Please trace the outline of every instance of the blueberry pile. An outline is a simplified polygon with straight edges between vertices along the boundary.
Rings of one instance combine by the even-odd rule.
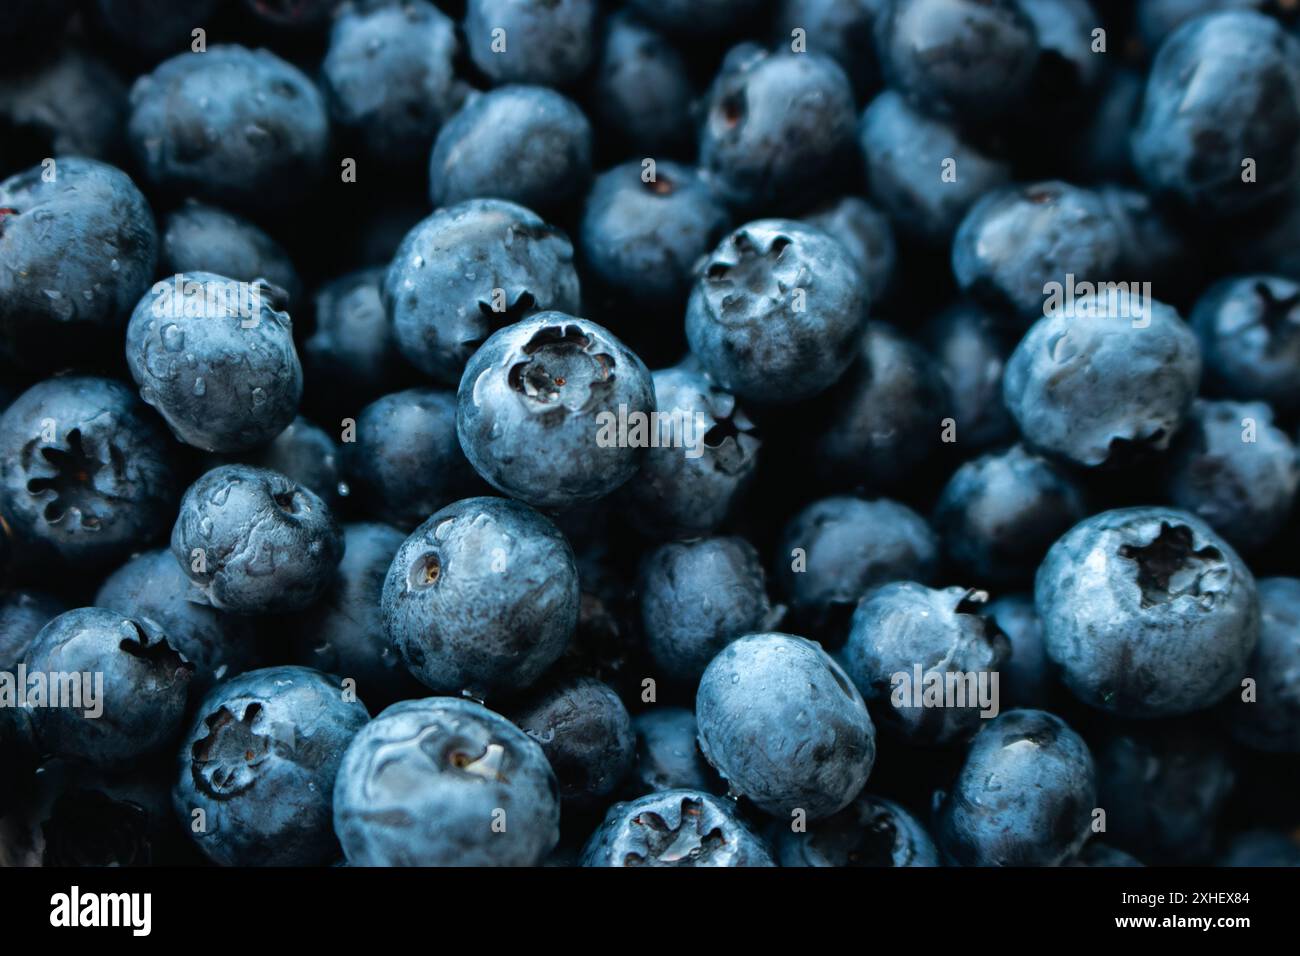
[[[0,19],[0,864],[676,866],[1300,866],[1300,4],[1280,0],[4,0]]]

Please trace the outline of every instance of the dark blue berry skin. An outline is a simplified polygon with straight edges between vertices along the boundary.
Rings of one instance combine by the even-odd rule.
[[[1047,282],[1065,283],[1069,274],[1078,282],[1113,281],[1125,249],[1119,226],[1097,193],[1052,180],[1027,186],[1013,186],[990,192],[972,206],[956,231],[952,249],[952,269],[963,291],[991,305],[1009,310],[1027,323],[1044,315]]]
[[[1134,24],[1149,53],[1154,54],[1168,36],[1187,21],[1204,15],[1230,9],[1258,9],[1266,4],[1268,0],[1136,0],[1134,7]]]
[[[315,295],[315,331],[303,342],[301,359],[309,382],[328,383],[330,391],[344,401],[365,403],[412,379],[415,372],[399,352],[393,325],[389,321],[381,296],[381,288],[387,268],[372,268],[351,273],[322,285]]]
[[[700,163],[728,204],[754,213],[790,206],[823,194],[851,149],[855,120],[853,92],[846,74],[832,58],[812,53],[766,52],[760,47],[748,43],[730,51],[710,89],[700,130]]]
[[[1106,840],[1152,864],[1202,864],[1210,861],[1217,820],[1236,782],[1229,753],[1222,743],[1201,727],[1156,724],[1130,728],[1106,736],[1097,747],[1098,805],[1106,811]]]
[[[245,284],[216,274],[197,272],[162,280],[138,302],[127,327],[126,359],[144,401],[156,409],[179,440],[209,452],[238,453],[270,442],[293,422],[303,390],[302,371],[293,340],[292,325],[281,290],[259,282]]]
[[[1091,118],[1079,135],[1077,151],[1073,157],[1071,178],[1076,181],[1099,182],[1127,182],[1135,179],[1130,142],[1131,134],[1140,114],[1145,87],[1145,75],[1137,70],[1121,67],[1111,70],[1100,91]]]
[[[1233,839],[1219,859],[1218,865],[1228,867],[1300,867],[1300,845],[1283,832],[1263,830],[1253,830],[1240,834]]]
[[[268,51],[233,45],[214,45],[202,53],[186,52],[167,60],[153,72],[138,79],[132,89],[128,139],[146,180],[161,191],[189,195],[219,204],[244,208],[272,206],[296,200],[308,194],[327,163],[329,128],[323,99],[315,86],[298,69]]]
[[[539,687],[510,709],[510,717],[515,724],[540,745],[557,777],[562,804],[569,809],[596,809],[606,805],[629,774],[635,759],[635,739],[630,716],[616,691],[607,684],[590,677],[579,676],[562,678]]]
[[[685,59],[668,39],[627,12],[620,10],[610,14],[605,21],[603,45],[592,80],[591,111],[604,129],[621,138],[630,150],[639,155],[651,153],[675,155],[685,151],[693,141],[691,110],[695,94]]]
[[[289,426],[267,445],[248,456],[246,463],[282,474],[314,493],[330,506],[336,506],[342,494],[348,493],[347,486],[341,482],[342,471],[338,444],[327,432],[301,417],[297,417]]]
[[[379,523],[359,523],[343,525],[344,554],[338,566],[336,583],[324,598],[298,618],[295,625],[297,661],[308,667],[354,681],[357,694],[374,712],[398,700],[425,696],[424,688],[413,679],[390,644],[380,618],[380,607],[384,583],[393,558],[406,537],[399,529]]]
[[[1188,414],[1200,380],[1201,352],[1195,335],[1171,307],[1153,300],[1145,302],[1142,319],[1059,311],[1034,323],[1008,360],[1004,375],[1004,399],[1026,442],[1038,450],[1085,467],[1124,466],[1150,452],[1166,450]]]
[[[692,352],[712,379],[741,398],[765,404],[786,404],[809,398],[834,385],[853,358],[852,344],[865,322],[869,300],[868,285],[846,249],[826,232],[793,220],[771,219],[754,221],[729,234],[699,265],[686,316],[686,333]]]
[[[0,353],[25,365],[47,365],[51,360],[41,356],[66,343],[75,351],[85,336],[99,343],[107,332],[117,334],[126,315],[148,287],[156,262],[157,236],[149,203],[126,174],[97,160],[55,157],[53,167],[34,167],[0,182],[0,259],[6,266],[0,273]],[[46,173],[56,176],[53,182],[44,182]]]
[[[731,802],[704,791],[692,789],[669,789],[645,795],[629,802],[613,804],[583,850],[580,865],[587,867],[769,867],[775,865],[767,847],[738,816]]]
[[[868,292],[873,302],[883,298],[891,286],[897,261],[897,250],[892,228],[888,217],[864,200],[854,196],[846,196],[805,217],[804,221],[836,238],[847,250],[867,282]]]
[[[222,0],[175,0],[162,4],[152,0],[96,0],[95,5],[98,20],[107,30],[114,42],[124,44],[152,61],[156,61],[188,47],[192,41],[192,30],[207,26]]]
[[[847,675],[816,643],[787,634],[767,633],[747,635],[727,645],[707,668],[697,691],[696,710],[701,748],[706,758],[728,783],[732,795],[747,797],[763,811],[789,822],[797,809],[805,812],[808,821],[832,815],[847,806],[862,789],[874,765],[876,733],[865,704]]]
[[[28,561],[55,561],[99,567],[122,560],[134,550],[149,544],[163,532],[179,492],[167,438],[161,424],[126,385],[111,379],[75,376],[45,380],[24,392],[0,416],[0,511]]]
[[[655,26],[672,32],[693,35],[698,33],[717,34],[736,31],[739,25],[749,22],[766,6],[767,0],[629,0],[629,8]]]
[[[1038,45],[1038,54],[1027,107],[1031,110],[1075,109],[1084,96],[1097,88],[1106,72],[1108,61],[1104,55],[1093,50],[1095,40],[1091,32],[1102,23],[1090,0],[1017,0],[1019,6],[1032,22]],[[1031,124],[1040,116],[1030,116]]]
[[[1175,200],[1206,216],[1228,216],[1263,207],[1284,195],[1300,167],[1300,43],[1272,18],[1251,11],[1225,11],[1184,23],[1161,45],[1148,78],[1142,113],[1132,139],[1135,166],[1151,193]],[[1257,162],[1257,180],[1243,182],[1243,160]],[[1189,86],[1187,78],[1195,75],[1196,84]]]
[[[334,825],[350,866],[532,866],[539,865],[559,840],[560,797],[556,778],[539,744],[505,718],[470,700],[436,697],[397,703],[383,712],[359,733],[348,748],[334,788]]]
[[[1273,410],[1263,402],[1248,403],[1201,401],[1195,402],[1187,423],[1171,451],[1166,478],[1169,502],[1198,516],[1242,553],[1259,549],[1277,534],[1290,515],[1300,478],[1296,446],[1285,433],[1273,425]]]
[[[1167,288],[1171,285],[1177,286],[1188,268],[1197,266],[1197,249],[1187,241],[1187,236],[1148,194],[1139,189],[1103,183],[1095,191],[1119,228],[1121,243],[1120,260],[1124,274],[1151,281],[1156,288]]]
[[[816,440],[816,467],[826,480],[842,485],[859,484],[872,489],[892,489],[900,486],[925,465],[937,451],[951,404],[946,385],[934,359],[920,347],[881,322],[871,322],[858,334],[855,347],[845,354],[855,361],[832,394],[835,400],[829,420]]]
[[[580,309],[579,280],[573,264],[573,248],[563,233],[520,205],[495,199],[476,199],[434,212],[408,233],[397,252],[382,284],[383,302],[391,320],[399,350],[414,366],[444,385],[457,385],[468,359],[494,331],[545,310],[577,313]]]
[[[365,152],[379,162],[390,164],[417,162],[427,156],[439,128],[457,110],[465,94],[464,85],[456,78],[453,61],[459,48],[453,21],[425,0],[404,0],[400,3],[375,3],[341,7],[331,29],[329,48],[322,65],[322,88],[332,120],[355,138]]]
[[[641,618],[646,647],[658,670],[670,679],[693,686],[719,651],[737,637],[767,629],[776,623],[766,591],[766,580],[757,551],[745,539],[734,537],[717,537],[662,545],[648,554],[642,564],[640,576]]]
[[[171,538],[171,552],[193,584],[191,599],[229,613],[252,615],[298,611],[310,606],[333,586],[335,569],[342,555],[343,541],[340,529],[327,505],[312,491],[275,471],[234,463],[209,470],[185,492]]]
[[[17,170],[40,162],[48,156],[73,156],[112,161],[121,150],[128,94],[123,79],[105,62],[76,48],[68,48],[49,60],[10,76],[0,75],[0,126],[7,132],[0,146],[0,171]]]
[[[876,51],[888,85],[901,91],[919,108],[935,116],[977,126],[1004,115],[1020,104],[1029,90],[1039,49],[1033,23],[1016,0],[890,0],[876,20]]]
[[[343,462],[351,496],[366,515],[409,530],[446,505],[479,489],[477,477],[461,450],[456,433],[457,402],[454,392],[420,387],[384,396],[364,408],[356,418],[355,440],[343,443]]]
[[[211,861],[225,866],[320,866],[338,859],[338,843],[331,828],[333,787],[347,746],[370,719],[364,705],[336,678],[304,667],[282,666],[251,671],[216,686],[201,703],[195,721],[180,750],[172,803],[179,818],[189,826],[192,839]],[[203,828],[197,828],[196,811],[202,811]]]
[[[848,807],[829,818],[812,823],[805,832],[795,832],[790,826],[773,826],[773,853],[779,865],[785,867],[933,867],[941,865],[938,852],[931,837],[917,819],[893,801],[862,793]]]
[[[592,502],[616,490],[637,472],[645,447],[633,447],[631,431],[626,442],[617,441],[617,420],[622,413],[647,415],[656,409],[653,381],[641,360],[607,330],[592,322],[558,312],[544,312],[495,332],[470,359],[461,381],[458,396],[457,432],[467,459],[485,480],[505,493],[539,508],[563,509]]]
[[[619,498],[627,504],[626,516],[642,533],[654,538],[693,538],[715,531],[726,519],[750,485],[756,469],[761,441],[754,432],[755,426],[731,394],[711,383],[703,374],[683,365],[652,373],[657,408],[661,413],[688,416],[682,421],[701,422],[701,430],[695,437],[701,454],[688,458],[691,448],[664,446],[647,449],[638,475],[620,489]]]
[[[789,48],[794,41],[793,30],[802,28],[807,51],[828,56],[836,61],[849,77],[856,95],[860,100],[878,80],[878,68],[875,61],[873,43],[873,25],[888,0],[781,0],[776,5],[773,35],[775,45]]]
[[[939,541],[924,519],[907,506],[886,499],[868,500],[847,496],[834,496],[813,502],[790,521],[783,533],[775,565],[794,622],[823,642],[835,646],[844,640],[849,619],[859,600],[874,586],[896,580],[930,581],[938,569]]]
[[[544,213],[561,207],[585,193],[591,172],[592,129],[585,115],[570,99],[546,87],[509,84],[486,93],[470,94],[464,105],[443,127],[435,142],[430,162],[430,197],[435,207],[449,206],[469,199],[491,197],[507,200]]]
[[[1254,578],[1231,547],[1201,520],[1183,511],[1162,507],[1139,507],[1104,512],[1082,521],[1052,547],[1036,575],[1035,599],[1048,654],[1075,695],[1092,706],[1129,718],[1176,716],[1208,708],[1239,684],[1258,636],[1261,616]]]
[[[1265,400],[1283,414],[1300,407],[1300,285],[1288,279],[1261,275],[1226,278],[1214,284],[1197,302],[1189,319],[1200,340],[1205,362],[1206,388],[1214,394],[1242,400]]]
[[[1013,594],[991,601],[985,610],[1009,640],[1011,648],[1010,660],[1003,665],[1000,680],[1000,690],[1007,707],[1041,708],[1048,705],[1050,692],[1054,684],[1050,661],[1047,657],[1041,627],[1032,596],[1025,594]]]
[[[960,300],[931,320],[924,329],[924,337],[948,389],[958,442],[962,449],[974,452],[1009,441],[1015,436],[1015,426],[1003,399],[1003,372],[1013,344],[1007,342],[993,313],[968,300]]]
[[[1078,482],[1060,467],[1017,444],[1002,452],[994,452],[963,464],[951,477],[936,506],[933,524],[943,539],[947,557],[965,579],[983,581],[1002,587],[1029,584],[1048,547],[1086,515],[1084,493]]]
[[[205,204],[188,201],[167,216],[162,225],[159,264],[159,271],[164,277],[179,273],[207,272],[233,279],[249,282],[261,278],[285,291],[291,304],[298,302],[302,291],[300,279],[285,249],[253,222],[239,215]]]
[[[700,752],[697,743],[698,728],[693,711],[683,707],[657,706],[636,715],[632,721],[636,742],[636,759],[631,775],[631,785],[637,794],[676,789],[686,789],[707,792],[720,792],[719,780]]]
[[[1300,690],[1294,678],[1300,659],[1300,579],[1279,577],[1262,579],[1258,583],[1261,618],[1259,640],[1246,671],[1256,682],[1255,699],[1247,703],[1237,695],[1229,696],[1227,705],[1233,737],[1239,743],[1256,750],[1274,753],[1299,753],[1300,746]]]
[[[1094,761],[1085,742],[1058,717],[1040,710],[1011,710],[987,722],[972,741],[963,766],[950,792],[946,794],[936,813],[936,840],[947,863],[962,866],[1050,866],[1063,864],[1075,855],[1091,834],[1092,812],[1097,803]]]
[[[986,154],[963,139],[959,131],[947,121],[925,115],[896,90],[885,90],[873,99],[861,116],[857,134],[872,199],[888,213],[897,230],[910,237],[936,247],[947,244],[970,207],[983,195],[1010,182],[1009,164]],[[950,169],[956,180],[944,181],[946,170]]]
[[[579,232],[579,245],[586,268],[602,287],[615,295],[657,304],[680,304],[690,289],[696,261],[714,247],[730,225],[728,214],[708,184],[692,168],[666,160],[655,164],[652,182],[641,161],[635,160],[619,165],[597,177],[588,195]]]
[[[914,582],[892,582],[866,593],[853,615],[849,635],[840,660],[866,701],[876,709],[878,721],[912,744],[941,746],[964,740],[986,722],[979,700],[967,699],[966,706],[927,707],[899,704],[893,699],[895,674],[905,674],[914,700],[920,700],[924,687],[915,685],[915,665],[920,665],[923,673],[993,674],[999,672],[1010,657],[1010,643],[986,611],[987,594],[958,587],[931,589]]]
[[[601,4],[595,0],[468,0],[463,26],[469,56],[477,68],[494,83],[532,83],[544,86],[561,87],[570,85],[582,75],[594,58],[600,35]]]
[[[103,608],[88,607],[71,610],[52,619],[34,638],[23,660],[29,675],[39,672],[50,675],[50,681],[62,681],[60,675],[79,674],[93,685],[82,690],[100,694],[99,678],[102,674],[102,695],[96,703],[103,711],[96,717],[87,716],[90,702],[83,696],[82,706],[42,706],[29,708],[32,731],[40,752],[106,767],[118,767],[171,745],[181,730],[195,668],[166,637],[159,624],[148,618],[131,618]]]
[[[396,553],[384,585],[381,609],[383,624],[390,641],[416,678],[438,693],[469,691],[477,697],[529,687],[565,651],[578,619],[580,590],[573,552],[563,535],[547,518],[523,504],[508,499],[483,497],[460,500],[436,513],[409,536]]]
[[[258,666],[261,656],[250,621],[194,602],[189,597],[192,586],[173,555],[167,550],[151,550],[134,557],[106,578],[95,596],[95,606],[109,609],[137,620],[146,619],[157,623],[173,647],[194,666],[191,695],[201,695],[217,682]]]
[[[14,665],[23,658],[33,639],[50,620],[69,609],[64,602],[50,595],[34,591],[4,591],[0,596],[0,670],[12,670]]]

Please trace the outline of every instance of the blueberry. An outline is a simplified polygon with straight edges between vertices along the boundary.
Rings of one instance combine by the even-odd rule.
[[[1268,0],[1136,0],[1134,7],[1134,25],[1140,37],[1150,53],[1154,53],[1168,36],[1184,23],[1195,18],[1222,10],[1261,8]]]
[[[888,217],[864,200],[854,196],[846,196],[804,217],[804,221],[837,239],[850,254],[866,282],[871,301],[877,301],[887,293],[894,278],[897,259],[897,251],[892,227]]]
[[[1151,192],[1180,202],[1205,215],[1226,216],[1260,208],[1284,195],[1300,167],[1300,43],[1274,19],[1252,11],[1226,11],[1190,20],[1176,29],[1160,47],[1147,81],[1142,113],[1131,142],[1136,168]],[[1258,176],[1246,177],[1243,163],[1257,164]],[[1187,82],[1192,75],[1198,81],[1191,87]]]
[[[943,539],[946,553],[953,565],[968,578],[1002,586],[1028,584],[1050,545],[1086,515],[1083,491],[1075,478],[1054,464],[1016,444],[1005,451],[991,453],[963,464],[950,478],[935,507],[934,526]]]
[[[692,538],[716,530],[727,518],[750,485],[757,466],[761,444],[752,421],[730,393],[712,384],[703,374],[683,365],[652,373],[656,406],[662,414],[682,416],[677,421],[690,423],[692,443],[683,448],[664,443],[646,450],[639,474],[620,489],[620,499],[627,504],[627,518],[646,535],[658,538]]]
[[[343,459],[352,498],[373,518],[410,530],[436,511],[478,489],[477,479],[460,448],[456,431],[457,402],[454,392],[421,387],[387,395],[366,406],[356,418],[354,440],[343,444]]]
[[[615,690],[605,683],[590,677],[562,678],[539,687],[511,709],[511,720],[540,745],[558,780],[561,799],[566,808],[598,808],[605,805],[629,774],[635,759],[635,740],[630,716]]]
[[[1149,453],[1166,449],[1187,416],[1200,379],[1201,357],[1196,337],[1173,309],[1163,303],[1119,295],[1116,308],[1095,299],[1092,306],[1058,310],[1033,325],[1011,355],[1004,373],[1005,402],[1028,444],[1037,449],[1087,467],[1127,465]]]
[[[109,609],[132,618],[156,622],[172,646],[194,666],[191,694],[204,694],[214,683],[258,666],[261,654],[250,622],[189,600],[191,584],[175,558],[167,550],[151,550],[134,557],[106,578],[94,598],[95,606]]]
[[[655,424],[653,383],[642,361],[607,330],[593,322],[549,310],[495,332],[470,359],[461,381],[458,396],[457,432],[466,457],[483,478],[500,490],[539,508],[561,509],[595,501],[620,487],[637,471]]]
[[[605,22],[603,43],[592,79],[592,112],[606,132],[620,137],[636,153],[676,154],[692,143],[691,110],[695,94],[684,58],[669,40],[624,10],[611,12]]]
[[[718,652],[735,638],[769,628],[777,623],[767,596],[765,576],[756,549],[741,537],[720,537],[660,545],[645,557],[640,574],[641,616],[646,648],[660,672],[673,680],[693,686]]]
[[[1121,228],[1099,194],[1054,180],[1026,186],[1007,187],[987,193],[970,208],[957,230],[952,247],[952,268],[962,290],[999,308],[1009,309],[1027,323],[1047,313],[1048,283],[1066,284],[1071,275],[1077,283],[1111,282],[1125,250]]]
[[[63,51],[57,57],[10,77],[0,76],[0,132],[4,133],[0,148],[0,170],[16,169],[39,163],[48,156],[77,156],[110,161],[117,156],[123,143],[122,130],[127,107],[127,91],[124,82],[110,65],[75,48]]]
[[[648,169],[638,160],[619,165],[597,177],[588,196],[579,233],[579,244],[586,266],[601,285],[616,296],[670,305],[684,301],[690,288],[696,261],[716,245],[729,226],[729,217],[709,186],[692,168],[665,160]]]
[[[0,670],[12,670],[13,665],[22,660],[33,639],[49,621],[69,609],[63,601],[51,595],[35,591],[8,590],[0,593]]]
[[[1163,288],[1180,285],[1184,270],[1196,264],[1198,252],[1172,218],[1146,193],[1138,189],[1104,183],[1095,191],[1119,230],[1121,243],[1120,260],[1127,274],[1139,276]]]
[[[507,85],[485,93],[471,94],[463,107],[446,122],[436,139],[430,162],[430,196],[435,206],[447,206],[473,198],[496,197],[544,212],[555,209],[585,193],[591,169],[592,129],[586,117],[573,101],[555,91],[541,86]]]
[[[331,506],[335,506],[341,496],[350,492],[346,484],[342,483],[338,444],[322,429],[301,417],[297,418],[270,443],[249,456],[247,463],[282,474],[311,491]]]
[[[1025,594],[1011,594],[989,602],[985,612],[1008,638],[1011,650],[1010,661],[1004,663],[1000,681],[1000,690],[1009,707],[1042,708],[1048,704],[1054,678],[1046,653],[1041,626],[1032,596]]]
[[[1037,120],[1050,110],[1058,112],[1079,107],[1081,99],[1098,87],[1107,69],[1103,51],[1095,49],[1098,38],[1092,34],[1101,21],[1090,0],[1016,0],[1033,25],[1039,49],[1031,84],[1029,108],[1036,114],[1030,121]]]
[[[873,48],[873,26],[888,0],[780,0],[776,6],[773,36],[777,45],[791,45],[795,38],[794,31],[802,29],[807,51],[828,56],[836,61],[848,76],[859,98],[879,79]]]
[[[814,53],[766,52],[751,44],[732,49],[708,93],[707,112],[700,128],[700,165],[711,175],[721,195],[733,206],[752,211],[784,206],[821,194],[851,149],[855,118],[852,88],[843,70],[833,59]]]
[[[469,358],[493,332],[547,309],[575,313],[580,309],[579,279],[573,265],[573,248],[565,236],[527,209],[510,202],[481,198],[438,210],[411,230],[402,242],[383,281],[383,302],[391,320],[399,349],[411,363],[442,384],[456,385]]]
[[[823,391],[839,379],[852,358],[851,344],[862,328],[868,308],[867,283],[842,245],[821,230],[792,220],[768,219],[749,223],[727,236],[697,268],[698,277],[686,313],[686,333],[693,353],[713,380],[742,398],[769,404],[797,402]]]
[[[1300,846],[1285,833],[1266,830],[1252,830],[1235,836],[1220,858],[1218,865],[1229,867],[1300,867]]]
[[[304,667],[284,666],[251,671],[217,686],[205,697],[180,751],[173,802],[177,815],[189,825],[192,839],[213,863],[230,866],[306,866],[327,864],[337,857],[338,845],[331,828],[333,792],[347,746],[369,721],[366,709],[337,679]]]
[[[584,72],[594,57],[598,37],[601,6],[596,0],[468,0],[463,28],[469,54],[476,67],[495,83],[529,83],[559,87],[571,84]]]
[[[967,124],[978,125],[1003,116],[1021,103],[1029,89],[1039,51],[1034,24],[1017,0],[890,0],[876,19],[876,51],[888,85],[903,92],[917,107],[936,117],[958,119]]]
[[[774,854],[780,866],[841,867],[932,867],[940,865],[939,855],[932,839],[918,820],[896,803],[864,792],[842,811],[826,819],[815,822],[802,832],[784,826],[776,827],[773,843]]]
[[[633,787],[638,794],[677,789],[715,792],[719,789],[716,774],[699,751],[697,742],[698,728],[693,711],[682,707],[659,706],[635,715],[632,721],[636,742],[636,760],[631,774]]]
[[[42,704],[28,699],[33,734],[41,752],[107,767],[120,766],[171,745],[181,730],[194,669],[151,618],[130,618],[104,608],[86,607],[64,612],[47,623],[32,641],[24,658],[30,695],[35,674],[45,675],[50,697]]]
[[[412,378],[413,371],[400,354],[393,326],[389,321],[381,297],[381,288],[387,269],[372,268],[350,273],[320,286],[315,294],[315,330],[302,344],[302,359],[309,383],[328,383],[332,393],[342,401],[367,402]],[[313,397],[314,389],[308,388],[308,396]]]
[[[406,537],[401,530],[380,523],[357,523],[343,526],[344,553],[337,570],[337,583],[324,598],[295,621],[297,658],[302,664],[355,682],[357,695],[375,710],[398,700],[422,696],[422,687],[411,677],[388,640],[379,615],[384,582],[393,559]]]
[[[1190,321],[1200,340],[1204,357],[1207,389],[1218,395],[1243,400],[1266,400],[1282,413],[1300,409],[1300,285],[1288,279],[1260,275],[1226,278],[1212,285],[1193,307]]]
[[[986,610],[987,594],[958,587],[931,589],[914,582],[892,582],[868,592],[854,612],[849,633],[841,658],[844,668],[867,702],[877,708],[878,721],[912,744],[944,745],[969,737],[1000,705],[1000,687],[993,682],[1011,654],[1009,641]],[[947,675],[957,675],[963,700],[943,699],[937,707],[929,698],[930,682],[937,678],[946,687],[951,683]]]
[[[938,449],[950,408],[950,398],[942,374],[930,354],[883,323],[871,322],[857,335],[855,347],[844,351],[844,356],[855,361],[832,394],[833,404],[828,420],[816,438],[815,468],[832,483],[857,483],[873,489],[896,489],[924,467]]]
[[[206,26],[216,12],[222,0],[176,0],[162,5],[153,0],[96,0],[95,5],[98,18],[115,43],[120,43],[146,56],[151,60],[158,60],[188,46],[193,41],[191,30]]]
[[[149,544],[163,532],[178,491],[165,431],[147,408],[119,381],[74,375],[46,380],[25,391],[0,416],[0,512],[29,559],[39,561],[56,559],[70,565],[101,566],[122,560],[133,550]]]
[[[372,2],[341,7],[331,29],[329,47],[322,64],[322,88],[331,117],[340,128],[354,135],[361,147],[378,161],[388,163],[417,161],[426,156],[442,123],[458,108],[466,91],[455,75],[453,61],[459,49],[453,21],[425,0],[403,0],[399,2]]]
[[[997,317],[970,300],[959,300],[926,324],[924,335],[949,391],[952,414],[961,448],[974,452],[1009,441],[1015,434],[1015,426],[1003,399],[1003,372],[1012,348],[1001,334]]]
[[[1030,866],[1059,865],[1073,857],[1091,834],[1092,811],[1096,805],[1096,777],[1093,760],[1086,743],[1060,718],[1040,710],[1011,710],[986,723],[972,741],[959,775],[936,813],[936,840],[947,863],[964,866]]]
[[[1104,512],[1084,520],[1054,544],[1037,572],[1035,598],[1048,654],[1075,695],[1088,704],[1125,717],[1175,716],[1210,707],[1239,683],[1259,634],[1260,614],[1254,578],[1231,547],[1197,517],[1168,507],[1139,507]]]
[[[707,792],[690,789],[670,789],[649,794],[628,802],[614,804],[583,850],[581,866],[593,867],[774,867],[769,850],[736,814],[730,803]]]
[[[334,825],[350,866],[531,866],[539,864],[559,840],[560,805],[557,780],[540,746],[505,718],[472,701],[450,698],[400,702],[385,710],[355,737],[347,751],[334,788]]]
[[[384,585],[380,614],[390,641],[411,671],[425,685],[440,693],[472,692],[475,696],[529,687],[564,652],[578,619],[579,587],[573,551],[554,523],[525,505],[508,499],[479,497],[456,502],[433,515],[407,538],[395,555]]]
[[[190,200],[168,215],[162,225],[159,270],[163,275],[205,272],[247,282],[260,278],[285,291],[292,305],[301,297],[301,282],[285,249],[253,222],[239,215]]]
[[[157,239],[151,207],[126,174],[115,168],[90,159],[55,158],[52,165],[32,168],[0,182],[0,256],[7,266],[0,274],[0,352],[27,363],[44,364],[51,360],[41,355],[65,343],[75,351],[84,335],[98,343],[104,333],[115,332],[147,286],[155,267]]]
[[[863,788],[875,759],[875,729],[861,697],[845,673],[816,643],[787,634],[767,633],[747,635],[727,645],[706,669],[697,691],[696,706],[701,748],[706,758],[727,781],[732,794],[746,797],[764,811],[788,821],[799,810],[810,820],[826,817],[844,808]]]
[[[1145,75],[1137,70],[1121,67],[1111,70],[1097,95],[1097,104],[1079,135],[1072,163],[1073,178],[1099,182],[1129,181],[1135,178],[1130,144],[1131,132],[1139,118],[1145,87]]]
[[[1300,690],[1293,678],[1300,656],[1300,579],[1279,577],[1262,579],[1258,583],[1261,619],[1258,643],[1246,670],[1256,683],[1253,701],[1229,697],[1232,734],[1238,742],[1253,749],[1269,752],[1300,753]]]
[[[1170,503],[1201,518],[1242,553],[1257,549],[1274,537],[1291,512],[1300,478],[1296,446],[1288,436],[1273,424],[1273,411],[1263,402],[1247,403],[1199,401],[1194,404],[1189,419],[1172,450],[1166,478]]]
[[[937,571],[940,543],[925,520],[905,505],[885,499],[868,500],[847,496],[833,496],[813,502],[791,520],[783,532],[775,566],[794,621],[825,643],[842,644],[850,617],[859,600],[874,586],[896,580],[930,581]]]
[[[271,441],[293,421],[302,393],[302,372],[293,341],[291,319],[284,310],[284,292],[263,282],[244,283],[211,273],[197,272],[159,281],[138,303],[127,327],[126,358],[143,399],[161,414],[179,440],[205,450],[226,453],[243,451]]]
[[[983,195],[1005,185],[1011,178],[1008,164],[964,140],[959,130],[947,122],[927,115],[914,107],[896,90],[885,90],[873,99],[861,116],[857,133],[872,197],[889,215],[896,228],[908,236],[937,247],[948,243],[970,207]]]
[[[1108,735],[1097,748],[1098,800],[1106,815],[1106,840],[1153,864],[1192,864],[1209,862],[1216,822],[1236,782],[1227,751],[1205,728],[1174,724],[1137,727]]]
[[[327,163],[328,120],[320,91],[296,68],[267,50],[251,50],[239,45],[213,45],[204,52],[186,52],[165,61],[151,73],[138,78],[131,92],[131,114],[127,129],[129,141],[146,179],[157,189],[241,208],[283,204],[306,196]]]
[[[236,464],[220,466],[204,474],[185,492],[171,538],[171,553],[195,586],[191,591],[191,599],[234,614],[262,614],[303,610],[315,602],[333,586],[335,569],[341,557],[343,545],[341,532],[327,505],[311,491],[279,473],[256,467]]]

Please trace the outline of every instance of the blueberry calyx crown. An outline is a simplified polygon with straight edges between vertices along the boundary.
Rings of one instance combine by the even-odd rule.
[[[1162,522],[1158,535],[1147,545],[1122,545],[1118,552],[1120,556],[1135,562],[1137,584],[1141,593],[1141,605],[1144,609],[1168,602],[1182,595],[1212,599],[1219,589],[1213,585],[1223,567],[1223,556],[1219,549],[1208,545],[1198,550],[1194,548],[1193,531],[1185,526]]]

